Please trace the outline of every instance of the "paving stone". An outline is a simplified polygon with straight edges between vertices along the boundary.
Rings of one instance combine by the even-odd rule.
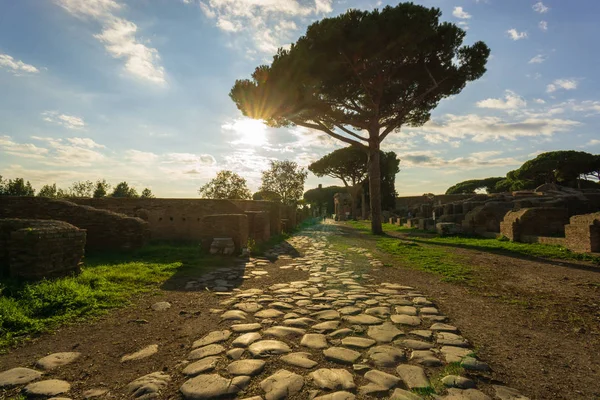
[[[228,340],[232,333],[228,330],[223,330],[221,331],[213,331],[206,335],[200,339],[195,341],[192,345],[193,349],[204,346],[225,341]]]
[[[394,325],[388,322],[386,322],[381,325],[375,326],[371,326],[368,328],[367,335],[372,338],[379,342],[384,343],[388,343],[392,341],[399,336],[405,334]]]
[[[312,400],[353,400],[355,399],[355,395],[349,392],[343,391],[340,391],[332,393],[321,396],[316,397]]]
[[[433,307],[421,307],[423,308],[419,309],[419,313],[423,315],[427,314],[428,315],[434,315],[439,314],[439,310],[437,308]]]
[[[189,364],[183,369],[182,373],[189,376],[194,376],[206,372],[210,371],[216,368],[218,362],[221,358],[218,356],[210,356],[202,359],[193,363]]]
[[[458,347],[469,347],[469,344],[467,340],[461,336],[453,333],[445,332],[439,332],[437,335],[437,343],[441,345],[446,345]]]
[[[161,301],[161,302],[154,303],[151,307],[152,310],[157,311],[165,311],[171,308],[171,304],[170,303],[165,301]]]
[[[231,320],[236,321],[245,320],[247,319],[247,315],[244,311],[238,310],[229,310],[227,311],[221,315],[221,320]]]
[[[465,369],[467,370],[486,371],[490,370],[489,366],[485,363],[476,359],[473,357],[465,357],[461,362],[461,366]]]
[[[362,309],[358,307],[352,306],[348,306],[340,309],[337,311],[342,315],[356,315],[361,313],[362,311]]]
[[[414,298],[413,299],[413,304],[417,305],[426,306],[430,306],[434,304],[428,300],[424,297],[416,297]]]
[[[449,332],[456,333],[458,332],[458,329],[454,326],[442,323],[433,323],[429,329],[433,331]]]
[[[43,373],[27,368],[17,367],[0,373],[0,387],[7,387],[19,385],[28,383],[37,379],[41,377]]]
[[[245,312],[249,313],[253,313],[257,312],[263,308],[263,306],[256,302],[243,302],[235,305],[234,307]]]
[[[447,363],[461,362],[463,358],[464,358],[472,354],[474,352],[470,349],[452,346],[443,346],[440,350],[444,357]]]
[[[204,346],[196,349],[190,352],[188,356],[188,360],[195,360],[205,358],[205,357],[218,355],[224,352],[225,348],[218,344],[212,344],[210,345]]]
[[[126,386],[126,390],[136,398],[143,400],[156,398],[160,398],[159,393],[162,388],[168,385],[168,383],[171,379],[170,376],[161,372],[154,372],[136,379]]]
[[[529,397],[524,396],[518,391],[512,388],[504,386],[497,385],[493,385],[496,397],[500,400],[530,400]]]
[[[398,340],[393,343],[403,347],[415,350],[427,350],[432,348],[435,346],[431,343],[417,340],[410,339],[407,339],[403,340]]]
[[[99,397],[101,397],[108,393],[108,389],[90,389],[85,391],[84,391],[82,395],[84,399],[89,399]]]
[[[381,307],[376,307],[368,308],[365,310],[365,314],[375,316],[377,317],[384,318],[390,315],[390,312],[389,307],[379,306]]]
[[[274,336],[278,338],[291,338],[303,336],[306,332],[306,330],[299,328],[290,327],[284,326],[274,326],[263,331],[263,334],[267,336]]]
[[[230,374],[235,375],[242,375],[253,376],[259,374],[263,369],[265,365],[265,361],[261,360],[251,359],[247,359],[245,360],[240,360],[232,362],[228,365],[227,370]]]
[[[397,373],[404,382],[409,389],[422,388],[426,388],[430,386],[429,381],[424,372],[423,368],[417,366],[402,364],[404,365],[399,365],[396,369]]]
[[[412,335],[419,336],[419,337],[427,340],[431,340],[433,337],[433,332],[430,330],[413,330],[409,332]]]
[[[157,353],[158,351],[158,345],[154,344],[146,347],[134,353],[129,354],[125,355],[121,358],[121,362],[124,362],[137,360],[149,357]]]
[[[263,357],[291,352],[290,347],[285,343],[280,341],[274,340],[261,340],[250,345],[248,349],[254,356]]]
[[[455,375],[447,375],[440,380],[446,387],[458,388],[463,389],[475,388],[475,382],[470,379],[463,377]]]
[[[352,389],[356,387],[352,374],[344,369],[335,369],[321,368],[308,375],[318,387],[322,389],[334,390],[343,389]]]
[[[340,347],[331,347],[323,351],[325,358],[340,363],[352,364],[359,358],[361,354],[353,350],[348,349]]]
[[[364,375],[365,378],[371,382],[377,385],[384,387],[388,390],[398,385],[402,381],[398,377],[381,371],[375,370],[371,370]]]
[[[242,333],[256,331],[262,329],[262,325],[258,323],[250,323],[248,324],[239,324],[231,325],[230,329],[234,332],[238,333]]]
[[[318,364],[317,362],[310,359],[311,353],[303,352],[294,352],[296,353],[291,353],[281,357],[280,360],[290,365],[294,366],[308,369],[312,368]]]
[[[432,351],[428,350],[415,350],[411,352],[410,361],[426,366],[431,367],[441,366],[443,364],[435,355]]]
[[[381,345],[372,348],[368,351],[367,355],[373,362],[376,366],[383,367],[389,367],[387,368],[395,367],[398,363],[406,360],[406,356],[402,350],[392,346],[386,345]]]
[[[448,389],[448,395],[442,398],[445,400],[492,400],[491,398],[480,391],[475,389],[469,389],[465,390],[450,388],[452,389]]]
[[[389,400],[423,400],[423,397],[417,395],[411,392],[401,389],[395,389],[391,396]]]
[[[413,306],[396,306],[395,309],[396,314],[400,314],[404,315],[415,316],[417,315],[417,308]]]
[[[250,381],[250,377],[246,376],[241,376],[231,379],[225,378],[217,374],[209,374],[205,375],[199,375],[184,382],[180,389],[185,399],[194,400],[214,399],[220,397],[230,394],[234,394],[246,388]]]
[[[355,332],[351,329],[347,328],[343,328],[334,331],[328,334],[327,336],[331,338],[341,338],[352,334]]]
[[[288,310],[292,310],[294,307],[293,305],[288,303],[282,302],[274,302],[269,305],[272,307],[278,309]]]
[[[67,382],[63,380],[54,379],[50,379],[28,384],[23,391],[26,395],[33,397],[38,396],[44,396],[48,397],[69,392],[72,386]]]
[[[254,314],[255,317],[260,318],[276,318],[281,316],[285,314],[281,311],[274,309],[266,309],[258,312]]]
[[[337,330],[339,326],[339,321],[327,321],[312,326],[312,329],[319,332],[323,333],[330,332]]]
[[[364,349],[368,348],[372,346],[376,343],[377,343],[375,340],[366,338],[354,337],[345,337],[341,342],[344,346],[353,348]]]
[[[293,312],[292,312],[284,315],[283,318],[284,320],[298,318],[300,317],[300,314]],[[314,320],[313,321],[314,323]]]
[[[301,391],[301,390],[304,385],[304,377],[284,369],[280,369],[272,375],[260,382],[260,386],[265,392],[265,396],[266,400],[278,400],[293,396]]]
[[[301,318],[293,318],[284,320],[283,323],[284,325],[289,326],[295,327],[306,328],[310,327],[315,321],[314,320],[310,318],[303,317]]]
[[[325,335],[321,334],[305,334],[301,340],[300,345],[314,349],[323,349],[328,347],[327,341]]]
[[[364,314],[357,315],[348,315],[341,318],[351,324],[368,325],[375,325],[382,324],[383,320],[379,318],[370,315]]]
[[[340,315],[338,311],[332,310],[327,310],[323,311],[317,312],[310,315],[312,316],[318,320],[335,320],[340,318]]]
[[[232,346],[235,347],[243,347],[243,348],[247,347],[254,342],[262,338],[261,334],[257,332],[248,332],[250,333],[243,334],[237,338],[232,342]]]
[[[233,348],[235,349],[228,350],[226,353],[227,357],[233,360],[237,360],[241,358],[245,350],[242,348]]]
[[[391,321],[398,324],[413,326],[416,326],[420,325],[421,321],[420,317],[406,315],[396,314],[390,317]]]

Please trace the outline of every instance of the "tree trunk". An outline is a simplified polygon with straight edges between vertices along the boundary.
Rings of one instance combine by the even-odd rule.
[[[362,215],[362,219],[365,220],[367,219],[367,212],[366,197],[364,187],[364,182],[361,187],[361,203]]]
[[[378,129],[374,134],[370,134],[368,162],[369,188],[371,211],[371,225],[372,233],[378,235],[383,234],[382,223],[381,192],[380,150],[380,144],[377,137],[378,133]]]

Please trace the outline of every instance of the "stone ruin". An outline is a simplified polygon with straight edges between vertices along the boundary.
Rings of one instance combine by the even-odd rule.
[[[489,237],[503,236],[513,241],[562,245],[574,251],[583,252],[600,252],[599,226],[600,190],[592,189],[577,190],[549,184],[540,186],[534,191],[520,191],[509,193],[475,195],[455,201],[451,196],[422,197],[421,204],[412,204],[399,212],[400,216],[390,217],[390,223],[437,232],[442,235],[468,234]],[[444,199],[452,202],[443,203]]]
[[[27,219],[0,219],[0,275],[7,277],[25,279],[30,280],[63,276],[79,272],[86,242],[86,231],[63,221]]]
[[[334,200],[335,220],[340,221],[344,221],[348,219],[352,216],[352,196],[348,193],[336,193],[334,196]]]
[[[187,199],[72,198],[68,201],[36,197],[18,197],[0,196],[0,221],[10,221],[3,224],[6,233],[2,233],[0,255],[0,268],[8,275],[33,279],[65,275],[77,270],[76,266],[83,255],[84,246],[86,251],[120,251],[141,248],[150,240],[198,242],[208,251],[212,248],[216,254],[240,254],[251,238],[256,244],[267,241],[270,237],[295,228],[298,222],[308,217],[307,211],[300,212],[294,207],[266,201]],[[48,258],[48,263],[44,263],[42,255],[50,255],[51,247],[43,247],[45,242],[57,245],[56,254]],[[35,237],[40,241],[27,252],[26,242]],[[24,232],[35,232],[35,236],[23,236]],[[66,256],[71,253],[77,263]],[[10,251],[17,251],[12,259]],[[67,253],[60,253],[62,247]],[[24,260],[30,260],[27,267]],[[24,221],[22,226],[16,221]],[[58,260],[62,258],[62,266]]]

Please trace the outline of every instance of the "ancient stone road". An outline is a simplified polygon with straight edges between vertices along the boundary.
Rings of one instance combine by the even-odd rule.
[[[366,267],[377,268],[383,265],[366,250],[354,247],[347,250],[362,257],[349,257],[331,248],[326,236],[337,234],[335,224],[324,224],[305,231],[287,241],[304,255],[293,259],[283,253],[288,246],[274,249],[281,258],[291,260],[279,268],[304,270],[309,274],[305,281],[282,282],[263,289],[230,290],[230,280],[244,273],[247,279],[269,273],[261,268],[261,261],[249,262],[238,270],[228,268],[188,283],[188,289],[209,285],[221,299],[221,309],[214,309],[225,325],[194,342],[178,371],[187,377],[179,389],[184,399],[243,398],[249,400],[307,399],[334,400],[385,398],[398,400],[437,399],[459,400],[528,399],[512,389],[493,385],[487,394],[477,389],[475,381],[462,376],[441,374],[446,366],[460,364],[467,371],[486,371],[489,367],[474,356],[471,345],[424,294],[411,287],[409,282],[376,283],[368,273],[361,273]],[[23,385],[25,394],[68,399],[69,383],[53,379],[42,380],[40,373],[29,368],[18,368],[0,373],[0,385]],[[171,383],[171,375],[158,371],[132,381],[126,389],[133,397],[141,400],[161,398],[161,391]],[[39,368],[47,371],[75,360],[78,353],[58,353],[37,362]],[[140,362],[158,350],[150,346],[124,358]],[[90,397],[103,398],[104,392],[91,390]],[[169,304],[156,303],[156,310],[167,309]]]

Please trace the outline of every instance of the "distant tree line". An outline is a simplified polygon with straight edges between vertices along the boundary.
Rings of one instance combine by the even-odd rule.
[[[57,198],[100,198],[105,197],[128,198],[155,198],[150,189],[146,187],[139,195],[136,189],[132,187],[125,181],[118,183],[111,192],[112,186],[104,179],[93,182],[88,180],[73,182],[67,189],[57,188],[56,183],[43,185],[37,194],[38,197]],[[0,196],[36,196],[36,191],[32,186],[29,181],[25,181],[23,178],[5,179],[0,174]]]
[[[481,179],[469,180],[455,184],[447,190],[445,194],[470,194],[482,189],[489,193],[496,193],[520,190],[531,190],[543,184],[550,183],[576,188],[600,188],[600,156],[581,151],[553,151],[540,154],[533,159],[526,162],[518,169],[508,172],[506,177],[496,177]]]

